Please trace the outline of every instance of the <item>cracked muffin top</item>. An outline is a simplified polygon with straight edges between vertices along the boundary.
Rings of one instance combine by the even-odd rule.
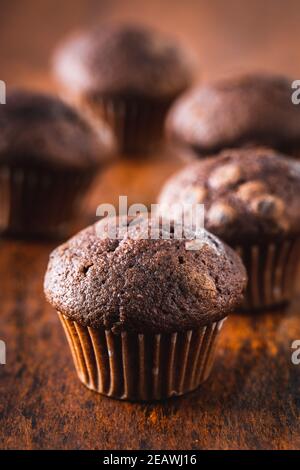
[[[82,169],[101,165],[111,155],[114,145],[112,134],[104,124],[97,131],[74,109],[56,97],[50,95],[16,89],[7,95],[6,105],[0,106],[0,161],[12,165],[16,164],[53,167],[60,168]]]
[[[212,232],[230,244],[251,241],[256,241],[300,233],[300,163],[296,160],[281,155],[272,150],[264,148],[251,149],[226,150],[215,156],[198,161],[187,166],[168,180],[163,188],[158,200],[162,206],[161,211],[170,214],[172,205],[176,203],[204,204],[205,210],[205,228]],[[174,212],[175,206],[171,215],[175,218],[179,216]]]
[[[194,150],[200,155],[206,155],[215,153],[226,148],[233,148],[245,146],[268,146],[293,156],[299,156],[300,146],[300,107],[292,103],[292,81],[285,77],[263,74],[254,74],[229,78],[201,86],[192,90],[177,101],[171,110],[167,122],[167,130],[171,137]]]
[[[233,310],[241,302],[246,282],[245,268],[237,254],[213,235],[204,230],[190,234],[186,239],[175,239],[173,224],[169,232],[152,220],[140,219],[138,223],[127,218],[113,218],[105,219],[85,229],[52,252],[45,278],[44,289],[47,300],[60,312],[82,325],[93,327],[104,327],[117,333],[121,331],[149,332],[164,332],[181,331],[199,327],[221,319]],[[119,239],[109,237],[105,231],[108,224],[118,223],[129,230],[119,235]],[[146,239],[153,227],[158,228],[156,239]],[[170,238],[165,240],[165,235],[171,232]]]
[[[173,41],[163,34],[141,26],[129,25],[107,24],[89,31],[77,34],[64,42],[54,55],[53,66],[54,72],[58,79],[75,93],[87,94],[93,96],[98,94],[123,93],[129,93],[158,97],[173,97],[183,91],[189,86],[191,79],[191,69],[190,60],[186,59],[187,53],[182,51]]]

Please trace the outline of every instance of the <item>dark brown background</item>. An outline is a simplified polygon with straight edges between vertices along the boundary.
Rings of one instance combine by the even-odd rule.
[[[7,342],[7,364],[0,367],[0,448],[127,449],[270,448],[275,449],[300,448],[300,366],[291,365],[291,342],[300,337],[300,300],[296,300],[287,312],[269,313],[254,317],[233,315],[225,326],[214,371],[208,382],[198,391],[186,397],[155,405],[127,404],[103,398],[85,389],[77,380],[63,333],[54,312],[43,300],[42,281],[49,253],[56,244],[1,240],[0,245],[0,338]],[[174,34],[186,44],[194,49],[199,63],[198,78],[209,79],[239,71],[258,69],[281,72],[300,79],[299,43],[300,3],[295,0],[250,1],[228,0],[193,1],[167,0],[89,0],[72,1],[46,0],[0,0],[0,79],[5,80],[8,86],[21,85],[55,91],[55,84],[48,74],[49,56],[54,46],[68,31],[106,19],[139,20]],[[120,162],[109,168],[96,185],[87,203],[87,210],[93,214],[97,203],[116,201],[118,194],[128,194],[130,201],[152,203],[164,178],[181,164],[158,155],[155,160],[137,163]]]

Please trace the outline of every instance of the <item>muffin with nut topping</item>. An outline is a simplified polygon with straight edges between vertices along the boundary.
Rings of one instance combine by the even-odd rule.
[[[174,224],[165,226],[155,219],[112,218],[106,218],[82,231],[57,249],[51,254],[44,285],[47,300],[58,312],[67,336],[80,380],[90,389],[115,398],[134,400],[155,400],[183,394],[196,388],[207,378],[212,366],[216,341],[225,318],[242,300],[246,279],[245,268],[236,253],[216,237],[203,229],[198,232],[191,230],[188,237],[175,237]],[[115,223],[117,231],[107,230],[107,226],[113,227]]]
[[[72,100],[92,112],[95,117],[99,116],[109,122],[115,133],[121,153],[130,154],[149,152],[161,144],[166,113],[174,99],[190,85],[192,73],[191,61],[187,57],[189,53],[184,52],[173,40],[161,33],[138,25],[106,24],[89,31],[78,34],[65,41],[58,49],[54,56],[53,64],[54,72],[59,82]]]
[[[166,183],[159,197],[160,209],[163,213],[172,214],[175,219],[181,215],[173,209],[177,203],[204,204],[205,210],[205,227],[225,241],[240,253],[248,272],[249,282],[244,306],[248,309],[260,309],[284,304],[292,299],[295,287],[295,273],[299,264],[300,232],[300,167],[297,161],[265,148],[228,150],[214,157],[204,159],[189,165],[174,176]]]
[[[227,148],[233,148],[263,146],[272,147],[278,151],[296,158],[300,157],[300,107],[292,103],[292,80],[282,76],[258,73],[238,76],[212,82],[193,89],[177,101],[170,111],[167,121],[167,130],[170,137],[177,145],[186,150],[185,155],[196,156],[200,158],[217,153]]]

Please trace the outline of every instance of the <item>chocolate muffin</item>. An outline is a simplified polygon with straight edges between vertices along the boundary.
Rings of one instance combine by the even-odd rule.
[[[87,228],[58,248],[51,254],[44,285],[46,298],[58,312],[66,333],[80,380],[91,389],[114,398],[136,400],[154,400],[182,394],[195,388],[208,377],[212,364],[216,340],[224,319],[241,301],[246,279],[244,267],[237,254],[211,234],[203,230],[184,239],[175,239],[173,224],[170,231],[153,220],[143,219],[109,218]],[[126,229],[116,238],[108,237],[107,225],[115,224]],[[149,239],[154,228],[156,232],[156,239]]]
[[[161,212],[170,215],[172,204],[177,203],[205,204],[205,227],[225,241],[240,254],[248,271],[249,282],[244,308],[259,309],[276,306],[290,301],[294,293],[296,268],[299,264],[300,220],[300,167],[298,162],[269,149],[255,148],[223,151],[218,155],[189,165],[174,176],[166,183],[159,198]],[[180,214],[173,211],[172,215],[176,220]]]
[[[167,132],[174,141],[190,151],[190,155],[199,157],[208,156],[227,148],[258,146],[269,146],[279,151],[294,157],[300,157],[300,107],[292,103],[292,80],[279,76],[254,74],[236,77],[211,83],[192,90],[176,102],[167,119]]]
[[[60,47],[54,57],[54,73],[73,101],[91,111],[94,115],[105,119],[114,130],[121,152],[128,154],[149,152],[158,146],[162,140],[165,115],[174,99],[189,86],[191,79],[191,67],[185,53],[165,35],[141,26],[129,25],[111,25],[102,25],[90,31],[72,37]]]
[[[78,203],[89,187],[97,171],[107,160],[112,143],[112,136],[105,127],[96,131],[73,109],[55,97],[23,90],[15,90],[8,94],[6,105],[0,106],[0,233],[28,235],[56,235],[66,228],[78,210]]]

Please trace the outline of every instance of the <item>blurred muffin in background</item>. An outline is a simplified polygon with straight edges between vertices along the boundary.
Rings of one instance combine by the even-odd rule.
[[[6,105],[0,107],[0,233],[20,235],[33,235],[52,236],[59,235],[67,229],[69,223],[77,213],[82,196],[86,193],[96,173],[107,161],[113,148],[113,138],[106,125],[96,130],[72,108],[53,96],[22,90],[14,90],[8,94]]]
[[[171,210],[174,203],[205,204],[205,228],[224,240],[240,254],[247,269],[249,281],[245,305],[247,309],[260,309],[283,304],[292,299],[300,256],[300,166],[299,162],[268,149],[251,149],[227,150],[216,156],[192,163],[172,177],[165,185],[159,197],[160,212],[176,219],[182,214]]]
[[[300,107],[292,103],[292,81],[285,77],[259,74],[252,74],[221,80],[193,89],[178,100],[172,108],[167,119],[167,134],[175,143],[188,150],[187,155],[201,157],[210,155],[227,148],[247,147],[258,145],[268,146],[293,157],[300,157]]]
[[[192,68],[188,53],[182,50],[170,39],[161,33],[137,25],[105,25],[72,37],[59,47],[53,59],[54,73],[64,90],[76,104],[92,111],[94,116],[104,118],[114,130],[119,147],[120,152],[124,154],[148,153],[158,147],[162,142],[165,117],[170,106],[177,96],[187,89],[191,82]]]

